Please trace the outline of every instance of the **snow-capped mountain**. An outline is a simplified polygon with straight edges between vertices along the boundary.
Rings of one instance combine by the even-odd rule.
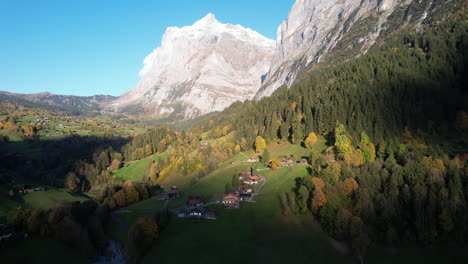
[[[275,41],[266,38],[254,31],[239,25],[223,24],[218,21],[213,14],[209,14],[191,26],[186,26],[181,28],[171,27],[166,30],[161,45],[145,58],[143,68],[140,73],[141,79],[135,88],[120,97],[110,105],[116,109],[136,109],[151,114],[160,114],[180,113],[187,117],[194,117],[215,111],[222,110],[234,102],[253,98],[262,82],[262,78],[268,71],[275,48]]]

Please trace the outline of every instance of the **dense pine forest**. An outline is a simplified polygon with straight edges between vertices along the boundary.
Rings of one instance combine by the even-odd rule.
[[[324,136],[333,131],[337,121],[344,123],[350,134],[356,137],[365,129],[374,142],[386,141],[394,145],[405,127],[415,131],[419,129],[428,133],[442,135],[454,130],[454,125],[462,123],[463,113],[467,112],[467,94],[466,59],[467,29],[465,21],[451,20],[420,33],[405,33],[396,40],[392,40],[380,47],[376,47],[364,56],[337,66],[318,69],[289,89],[281,88],[270,97],[261,100],[235,104],[216,117],[197,126],[202,130],[211,129],[217,126],[231,124],[237,131],[236,135],[239,140],[243,137],[252,142],[258,134],[270,141],[278,138],[299,144],[311,130]]]

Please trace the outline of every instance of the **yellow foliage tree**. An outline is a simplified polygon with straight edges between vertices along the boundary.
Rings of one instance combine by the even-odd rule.
[[[316,134],[313,132],[311,132],[304,141],[304,145],[308,148],[310,148],[316,143],[318,139]]]
[[[145,152],[146,156],[149,156],[153,154],[153,151],[151,145],[147,144],[145,147]]]
[[[281,166],[281,161],[277,159],[273,159],[270,164],[271,169],[273,170],[277,170],[277,168]]]
[[[240,145],[236,145],[234,150],[236,151],[234,152],[240,152],[241,148]]]
[[[256,152],[259,153],[263,151],[266,147],[266,142],[261,136],[257,136],[256,141],[255,139],[255,144]]]
[[[112,171],[116,171],[119,170],[120,166],[120,161],[116,159],[115,158],[112,162],[112,163],[111,167]]]

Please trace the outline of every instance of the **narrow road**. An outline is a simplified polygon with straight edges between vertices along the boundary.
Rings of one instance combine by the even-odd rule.
[[[262,180],[262,182],[258,189],[252,194],[252,199],[257,195],[259,195],[261,190],[262,190],[267,181],[265,177],[259,175],[259,176]]]
[[[205,207],[216,204],[218,204],[221,202],[218,200],[216,200],[202,205],[201,206],[187,207],[183,207],[171,209],[170,211],[174,212],[181,209],[190,210],[197,208]]]

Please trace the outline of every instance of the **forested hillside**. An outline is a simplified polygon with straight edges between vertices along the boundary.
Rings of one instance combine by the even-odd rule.
[[[350,134],[356,137],[363,130],[368,131],[372,140],[376,142],[384,141],[395,143],[405,127],[416,130],[420,129],[434,134],[452,132],[456,121],[468,109],[467,100],[466,54],[467,34],[466,14],[462,18],[452,19],[426,30],[422,33],[405,33],[396,39],[374,49],[364,56],[337,66],[318,69],[289,89],[281,88],[270,97],[257,101],[249,101],[242,103],[236,103],[222,113],[197,127],[203,131],[231,123],[237,131],[236,135],[239,141],[243,136],[250,143],[258,135],[270,140],[278,138],[300,143],[309,132],[313,131],[325,135],[332,131],[338,121],[345,124]]]

